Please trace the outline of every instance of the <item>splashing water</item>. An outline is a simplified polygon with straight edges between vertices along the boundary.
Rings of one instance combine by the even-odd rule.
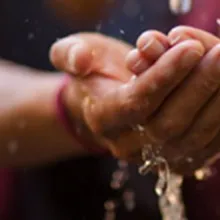
[[[116,216],[115,210],[117,206],[116,202],[113,200],[109,200],[105,202],[104,206],[106,211],[105,215],[104,220],[115,220]]]
[[[142,175],[146,175],[148,172],[152,170],[152,168],[156,166],[158,169],[158,180],[155,189],[156,194],[159,196],[159,205],[163,220],[186,220],[185,213],[184,205],[182,199],[181,191],[181,187],[183,179],[183,177],[172,173],[170,171],[167,161],[163,158],[157,155],[150,153],[152,154],[150,160],[149,157],[149,151],[150,150],[145,147],[142,152],[142,156],[144,163],[139,169],[139,173]]]
[[[169,179],[167,183],[167,188],[164,194],[161,195],[159,199],[159,206],[161,211],[162,217],[163,215],[163,220],[187,220],[187,218],[185,216],[185,209],[184,204],[182,200],[182,196],[181,187],[183,179],[183,177],[175,174],[171,173]]]
[[[131,212],[134,210],[136,205],[135,200],[135,194],[132,189],[131,189],[127,187],[127,183],[129,179],[128,163],[124,161],[120,160],[118,162],[118,168],[112,175],[112,179],[110,183],[111,188],[116,192],[119,196],[109,199],[104,203],[104,207],[105,211],[104,220],[115,220],[117,216],[117,212],[116,214],[118,208],[123,206],[126,210],[126,211]]]

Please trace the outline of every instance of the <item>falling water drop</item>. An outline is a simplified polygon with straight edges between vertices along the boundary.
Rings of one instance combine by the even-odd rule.
[[[139,172],[142,174],[146,175],[152,168],[156,166],[158,169],[158,180],[155,189],[156,194],[159,196],[159,205],[162,216],[164,220],[186,220],[185,213],[184,204],[182,200],[181,188],[183,177],[181,176],[176,175],[170,172],[169,166],[167,162],[163,157],[159,156],[160,150],[157,151],[159,152],[152,152],[151,154],[151,158],[149,158],[149,148],[145,147],[142,151],[142,158],[144,162],[144,164],[139,168]],[[156,148],[161,150],[161,147]]]
[[[166,192],[167,188],[170,178],[170,172],[168,164],[166,160],[160,157],[157,158],[159,166],[158,171],[158,177],[159,175],[158,181],[155,188],[156,194],[159,196],[161,196]]]
[[[123,10],[124,14],[128,16],[129,17],[133,18],[139,15],[141,10],[141,7],[136,0],[126,0],[124,5]]]
[[[9,152],[9,153],[13,155],[14,154],[17,152],[18,148],[18,142],[16,140],[12,140],[10,141],[9,142],[7,147]]]
[[[115,220],[116,218],[115,210],[117,205],[115,201],[111,200],[109,200],[104,203],[104,207],[106,211],[105,215],[104,220]]]
[[[135,204],[136,206],[135,201],[135,193],[131,190],[126,190],[123,194],[123,198],[125,207],[127,211],[131,212],[132,211],[135,209]]]
[[[31,32],[30,32],[27,37],[29,41],[30,40],[33,40],[35,38],[35,34]]]

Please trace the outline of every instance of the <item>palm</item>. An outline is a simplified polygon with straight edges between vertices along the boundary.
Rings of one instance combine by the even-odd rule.
[[[127,82],[132,76],[132,72],[128,70],[125,64],[125,58],[131,47],[127,44],[121,42],[111,38],[104,37],[100,35],[94,35],[86,34],[82,37],[88,38],[91,46],[93,43],[95,48],[93,52],[94,56],[94,60],[91,66],[91,74],[80,81],[84,84],[82,85],[86,86],[92,96],[93,93],[97,97],[102,97],[110,90],[116,88],[122,84]]]

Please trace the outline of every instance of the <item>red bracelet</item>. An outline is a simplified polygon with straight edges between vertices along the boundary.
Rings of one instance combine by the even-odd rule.
[[[76,128],[70,116],[63,100],[62,94],[68,83],[70,78],[66,75],[65,75],[58,90],[56,94],[56,98],[55,103],[57,119],[58,119],[69,134],[84,148],[89,152],[93,154],[105,154],[109,152],[105,149],[99,146],[95,143],[91,143],[91,141],[89,141],[84,137],[83,137],[76,132]]]

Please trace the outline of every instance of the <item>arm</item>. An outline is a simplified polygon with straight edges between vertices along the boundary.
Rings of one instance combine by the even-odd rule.
[[[80,147],[74,141],[63,128],[58,119],[57,121],[54,103],[56,91],[61,81],[61,74],[41,74],[40,71],[21,66],[4,61],[0,61],[0,98],[1,96],[0,106],[0,166],[17,165],[36,164],[72,156],[81,156],[85,154],[85,151]]]

